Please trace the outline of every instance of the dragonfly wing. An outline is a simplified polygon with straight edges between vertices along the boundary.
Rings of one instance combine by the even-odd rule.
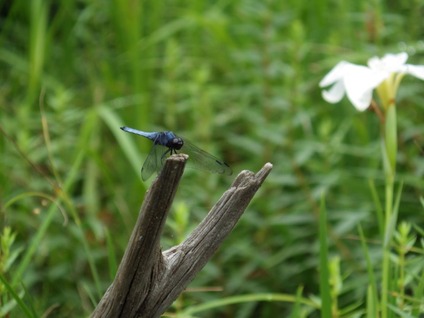
[[[228,164],[196,146],[189,141],[184,138],[184,144],[182,148],[181,147],[181,152],[186,153],[189,157],[188,164],[193,166],[198,169],[207,171],[209,172],[230,175],[232,174],[232,171]]]
[[[153,146],[148,155],[142,167],[141,172],[142,179],[145,181],[155,172],[159,173],[163,166],[164,160],[165,159],[163,155],[167,150],[167,148],[159,145],[153,145]]]

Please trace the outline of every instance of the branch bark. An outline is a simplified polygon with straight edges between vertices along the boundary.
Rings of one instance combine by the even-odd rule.
[[[232,230],[255,194],[272,169],[272,165],[268,163],[256,174],[249,171],[242,171],[236,178],[232,185],[222,196],[204,219],[184,242],[161,253],[160,244],[160,237],[188,157],[182,154],[168,157],[161,173],[153,183],[146,196],[140,211],[139,216],[113,283],[109,287],[94,311],[91,317],[159,317],[173,302],[205,265]]]

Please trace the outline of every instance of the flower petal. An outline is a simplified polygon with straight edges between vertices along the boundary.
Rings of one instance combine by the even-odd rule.
[[[372,89],[361,92],[361,94],[356,94],[358,95],[347,93],[348,98],[351,102],[358,111],[363,111],[367,109],[371,104],[372,98]]]
[[[407,64],[404,69],[403,72],[411,75],[422,80],[424,80],[424,66],[419,65],[419,66]]]
[[[405,64],[408,58],[408,54],[405,52],[400,52],[402,53],[394,54],[386,54],[382,59],[383,64],[390,70],[393,72],[398,72]]]
[[[373,71],[369,68],[364,66],[354,65],[354,67],[350,67],[348,74],[344,77],[344,84],[346,91],[347,96],[357,110],[362,111],[368,108],[371,103],[373,89],[377,87],[385,78],[381,73]]]
[[[408,58],[408,54],[406,52],[402,52],[398,54],[386,54],[383,58],[373,57],[368,60],[368,65],[371,69],[376,71],[390,73],[395,72],[399,72],[404,66]]]
[[[341,61],[320,81],[319,86],[322,87],[328,86],[342,79],[345,75],[347,66],[352,64],[345,61]]]
[[[325,100],[330,103],[336,103],[340,101],[345,93],[345,89],[343,81],[339,80],[341,81],[336,82],[329,90],[323,90],[322,95],[324,99]]]

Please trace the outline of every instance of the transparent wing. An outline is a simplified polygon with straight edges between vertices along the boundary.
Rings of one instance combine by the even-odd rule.
[[[187,164],[191,165],[195,168],[213,173],[225,174],[226,175],[231,175],[232,171],[228,164],[203,150],[199,148],[186,139],[182,139],[184,140],[184,144],[180,151],[181,152],[187,154],[189,157]]]
[[[153,145],[153,146],[148,155],[142,167],[141,172],[141,176],[143,181],[145,181],[155,172],[159,173],[163,166],[165,158],[164,154],[167,150],[167,148],[159,145]]]

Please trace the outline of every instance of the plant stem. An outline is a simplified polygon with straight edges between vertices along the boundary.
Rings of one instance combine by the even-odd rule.
[[[381,299],[381,318],[388,318],[389,287],[390,277],[390,249],[393,233],[394,223],[392,219],[393,217],[393,210],[394,184],[396,172],[397,140],[396,108],[394,104],[387,106],[386,119],[384,123],[382,150],[385,179],[385,225],[383,243],[382,276]]]
[[[393,182],[389,182],[394,179],[386,179],[386,189],[385,222],[385,237],[383,241],[383,248],[382,271],[382,276],[381,299],[381,318],[388,318],[388,297],[389,289],[390,267],[390,255],[391,229],[390,222],[392,213],[393,191]]]

